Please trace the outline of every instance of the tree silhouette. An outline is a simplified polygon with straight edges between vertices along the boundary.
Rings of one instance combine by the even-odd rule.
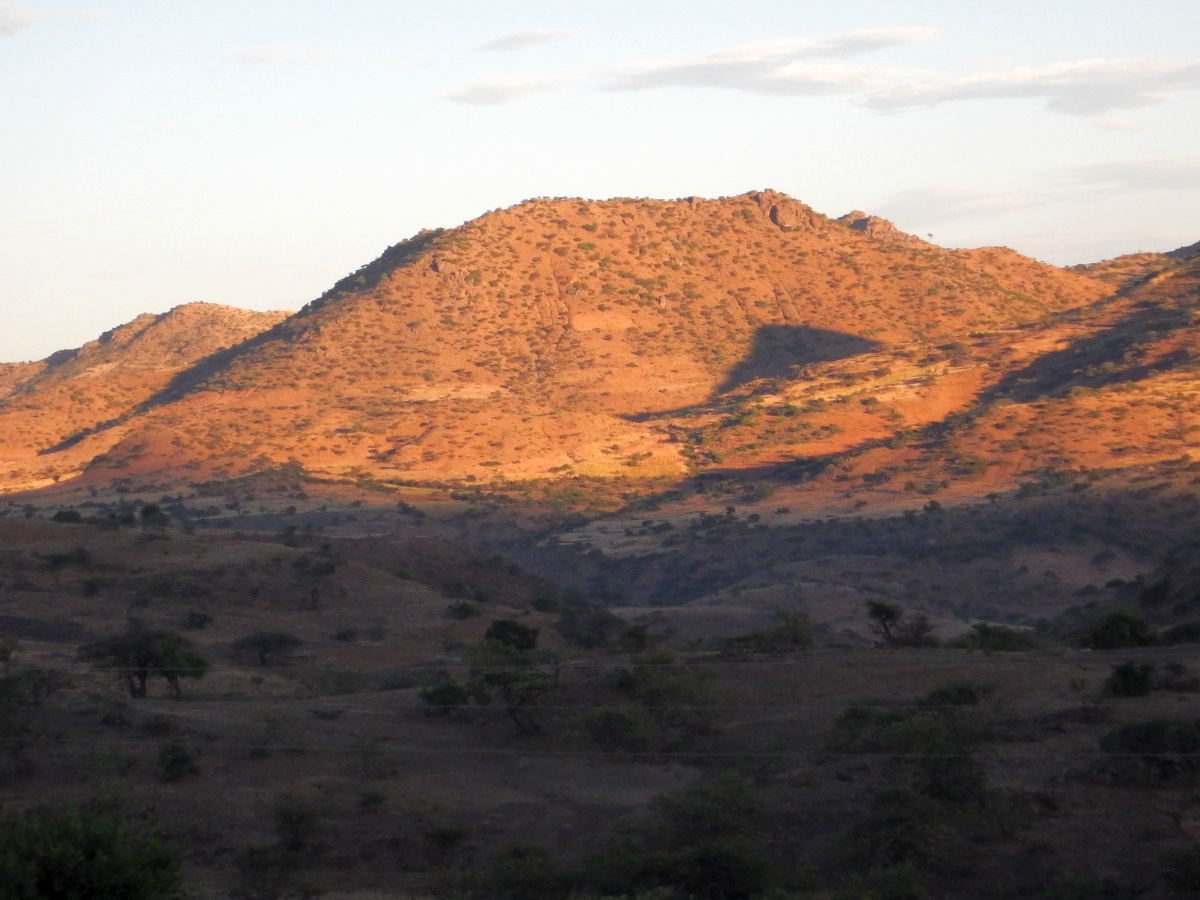
[[[905,615],[903,608],[896,604],[880,600],[868,600],[867,605],[867,614],[873,623],[873,628],[884,640],[888,645],[894,645],[897,640],[896,630],[903,620]]]
[[[147,682],[151,674],[164,678],[173,689],[176,699],[182,699],[181,678],[199,679],[206,673],[210,665],[189,640],[171,632],[149,629],[137,621],[131,622],[125,634],[108,637],[81,647],[78,653],[79,659],[101,668],[112,669],[125,679],[131,698],[145,698],[147,691]]]

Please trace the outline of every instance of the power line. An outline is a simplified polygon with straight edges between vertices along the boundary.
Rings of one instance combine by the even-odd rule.
[[[608,759],[641,758],[654,759],[810,759],[897,760],[954,759],[979,758],[982,753],[933,753],[881,751],[858,752],[813,750],[805,751],[619,751],[552,749],[540,750],[518,750],[506,748],[421,747],[392,744],[389,739],[364,737],[360,740],[373,740],[371,751],[407,755],[524,757],[543,758],[554,757]],[[1112,752],[1079,748],[1060,750],[1039,746],[1016,749],[1007,744],[1004,749],[1016,755],[1118,759],[1200,759],[1200,752]],[[217,747],[265,751],[269,753],[354,753],[356,748],[343,744],[321,743],[289,746],[286,742],[266,748],[262,742],[197,741],[192,744],[197,749]],[[23,743],[20,738],[0,738],[0,744],[23,746],[39,746],[71,744],[98,747],[127,746],[140,748],[155,745],[155,740],[102,739],[90,740],[65,738],[44,742]],[[158,743],[181,743],[177,740]]]

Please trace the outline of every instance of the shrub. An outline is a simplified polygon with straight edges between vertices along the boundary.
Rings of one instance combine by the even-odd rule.
[[[318,821],[321,813],[312,801],[288,793],[279,799],[272,811],[272,817],[279,840],[279,846],[292,853],[311,852],[318,832]]]
[[[567,607],[556,626],[563,637],[587,649],[592,649],[607,646],[629,627],[623,620],[603,608],[584,605]]]
[[[1147,722],[1125,725],[1110,732],[1101,739],[1100,748],[1111,757],[1108,762],[1118,777],[1134,780],[1140,776],[1157,781],[1195,773],[1200,766],[1200,729],[1195,721],[1176,719],[1160,719]]]
[[[1171,645],[1186,643],[1200,643],[1200,622],[1188,622],[1173,626],[1163,633],[1162,637],[1163,643]]]
[[[967,683],[960,683],[935,688],[918,701],[921,706],[934,709],[950,707],[972,706],[977,704],[992,692],[988,687]]]
[[[541,847],[523,845],[510,847],[493,861],[485,877],[486,896],[514,900],[548,900],[566,895],[569,890],[569,878]]]
[[[253,633],[234,642],[232,649],[236,656],[248,656],[254,659],[263,667],[275,662],[285,662],[303,643],[298,637],[286,631],[267,631]]]
[[[1110,614],[1092,626],[1084,637],[1083,646],[1095,649],[1116,649],[1156,645],[1161,641],[1157,633],[1142,617],[1123,611]]]
[[[460,620],[479,616],[481,614],[477,605],[469,601],[463,600],[448,605],[446,612],[449,618]]]
[[[684,896],[712,900],[740,900],[761,894],[766,889],[771,871],[767,863],[753,847],[744,842],[731,843],[709,843],[683,849],[659,857],[657,871],[651,871],[656,880],[675,889]]]
[[[40,900],[51,897],[67,900],[158,900],[183,896],[179,857],[155,838],[136,832],[122,819],[75,808],[60,810],[43,808],[31,813],[0,820],[0,895],[7,900]]]
[[[712,779],[673,793],[657,795],[651,803],[651,809],[661,822],[660,828],[672,843],[687,845],[707,841],[755,834],[764,822],[764,814],[760,803],[754,795],[749,780],[735,773],[724,773]]]
[[[1124,662],[1114,666],[1112,671],[1105,683],[1105,689],[1108,694],[1118,697],[1139,697],[1147,695],[1155,685],[1155,666],[1148,664],[1138,664],[1131,662]]]
[[[181,627],[191,630],[201,630],[205,628],[214,621],[212,615],[193,610],[187,613],[181,622]]]
[[[183,745],[172,743],[161,746],[156,765],[160,776],[164,782],[176,782],[197,771],[195,762],[189,751]]]
[[[911,754],[944,743],[950,735],[948,717],[912,708],[881,710],[863,707],[850,707],[836,719],[827,743],[830,749],[839,752],[864,753],[888,753]]]
[[[1160,719],[1122,726],[1108,733],[1101,739],[1101,749],[1110,754],[1137,754],[1150,756],[1174,754],[1191,754],[1200,752],[1200,728],[1195,721],[1176,719]]]
[[[294,855],[276,846],[250,847],[242,852],[233,860],[238,879],[229,894],[235,900],[313,900],[321,893],[303,881],[298,874],[298,861]]]
[[[941,872],[953,870],[962,864],[968,844],[967,836],[957,823],[957,817],[945,806],[932,798],[905,789],[892,789],[876,795],[868,815],[852,826],[843,840],[842,851],[846,863],[855,870],[879,873],[901,865],[922,872]]]
[[[873,900],[924,900],[931,896],[927,886],[928,878],[914,866],[908,863],[870,871],[853,877],[836,896],[837,900],[862,900],[866,898]]]
[[[997,652],[1012,652],[1039,649],[1040,643],[1035,634],[1027,630],[980,622],[975,624],[970,632],[950,642],[951,646]]]
[[[1178,888],[1195,891],[1200,891],[1200,847],[1194,846],[1188,849],[1168,855],[1164,860],[1164,875],[1168,881]]]
[[[419,700],[428,707],[430,711],[446,715],[459,708],[467,705],[469,701],[469,694],[466,688],[452,679],[447,679],[422,688],[419,693]]]
[[[772,629],[754,632],[730,638],[726,645],[728,650],[764,653],[779,653],[812,648],[813,641],[812,626],[807,617],[802,614],[779,612],[780,625]]]
[[[660,726],[681,731],[686,735],[704,734],[710,730],[711,724],[705,707],[711,703],[707,673],[679,664],[672,652],[656,651],[637,655],[632,666],[616,668],[606,676],[607,686],[636,701],[648,710]]]
[[[650,748],[653,731],[653,721],[646,711],[639,709],[596,709],[588,712],[583,719],[583,727],[593,742],[606,752],[641,752]]]
[[[919,763],[923,778],[919,788],[921,793],[935,800],[960,806],[984,806],[987,801],[987,781],[982,769],[964,743],[948,741],[927,748]]]
[[[766,818],[747,781],[736,774],[725,774],[672,794],[659,795],[651,802],[651,818],[614,841],[583,863],[582,880],[606,894],[630,895],[667,890],[666,896],[702,898],[744,898],[761,894],[769,886],[772,870],[751,843],[759,837]]]
[[[492,622],[485,633],[485,641],[494,642],[518,650],[529,651],[536,648],[539,633],[539,629],[528,627],[510,619],[500,619]]]

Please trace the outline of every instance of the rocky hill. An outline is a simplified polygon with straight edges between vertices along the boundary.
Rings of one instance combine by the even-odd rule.
[[[9,489],[36,486],[56,479],[90,461],[90,456],[71,449],[80,437],[98,428],[121,422],[189,366],[223,349],[237,345],[281,322],[288,314],[280,312],[262,313],[205,303],[183,305],[161,315],[144,314],[77,349],[62,350],[39,362],[10,364],[0,367],[0,477]]]
[[[916,361],[945,353],[935,348],[1007,329],[1097,301],[1112,292],[1102,281],[1035,262],[1003,248],[949,252],[899,232],[882,220],[856,213],[834,221],[779,193],[764,191],[718,200],[537,200],[488,214],[452,231],[426,232],[395,246],[259,340],[204,360],[176,379],[152,407],[112,429],[84,436],[94,473],[167,471],[183,465],[220,476],[291,461],[315,473],[380,479],[486,481],[576,474],[636,476],[685,474],[695,464],[676,427],[754,385],[805,381],[812,368],[901,353]]]

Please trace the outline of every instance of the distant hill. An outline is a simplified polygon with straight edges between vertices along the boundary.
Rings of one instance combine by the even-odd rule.
[[[1140,253],[1128,254],[1095,263],[1072,266],[1070,270],[1096,277],[1117,287],[1131,286],[1142,280],[1172,268],[1200,255],[1200,242],[1163,253]]]
[[[262,313],[205,303],[183,305],[161,315],[143,314],[77,349],[60,351],[39,362],[0,365],[0,477],[10,485],[37,485],[89,461],[77,453],[54,454],[55,448],[105,423],[118,422],[167,385],[173,376],[220,350],[239,344],[285,319],[286,312]]]
[[[678,427],[726,398],[773,381],[804,380],[810,368],[902,352],[916,360],[944,353],[935,348],[1011,328],[1101,300],[1113,289],[1098,279],[1035,262],[1005,248],[947,251],[896,231],[889,223],[857,212],[834,221],[781,194],[765,191],[717,200],[536,200],[483,216],[457,229],[424,233],[393,247],[259,340],[202,360],[177,378],[150,408],[83,442],[94,459],[93,478],[107,471],[168,471],[185,464],[216,477],[291,461],[317,473],[382,479],[486,481],[577,474],[633,476],[685,473],[696,463]]]

